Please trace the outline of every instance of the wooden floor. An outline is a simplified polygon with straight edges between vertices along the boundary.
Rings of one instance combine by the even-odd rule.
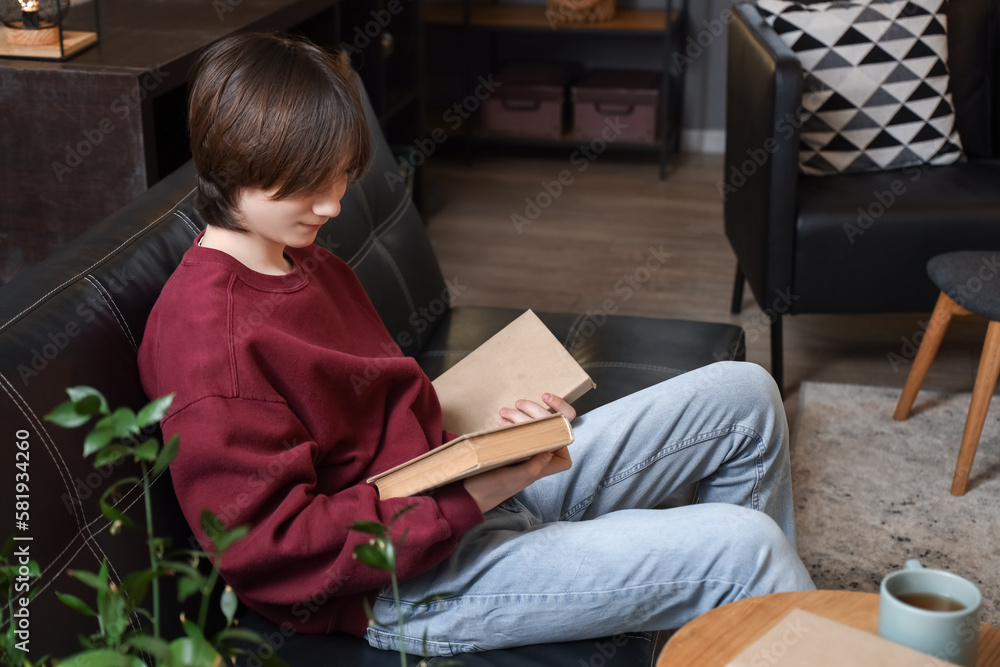
[[[430,198],[440,206],[428,216],[428,229],[446,277],[466,287],[456,302],[460,305],[492,305],[570,312],[597,311],[606,299],[614,299],[620,313],[732,323],[745,327],[748,343],[747,359],[770,369],[769,323],[746,288],[742,314],[729,314],[735,259],[723,232],[723,204],[715,185],[723,173],[721,156],[681,155],[667,179],[660,182],[655,162],[643,156],[605,155],[588,164],[584,172],[567,157],[478,156],[470,168],[457,158],[443,157],[427,167]],[[799,315],[785,318],[785,380],[790,416],[795,412],[799,384],[805,380],[902,387],[929,313],[873,315]],[[986,325],[981,318],[962,318],[953,322],[925,382],[925,388],[971,392]],[[556,188],[561,171],[566,185]]]

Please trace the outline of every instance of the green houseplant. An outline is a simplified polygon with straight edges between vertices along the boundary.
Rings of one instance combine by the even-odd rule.
[[[119,479],[106,488],[99,500],[102,513],[111,523],[110,533],[117,535],[123,527],[143,531],[151,567],[125,575],[118,586],[109,579],[106,559],[98,572],[68,571],[70,575],[95,590],[95,605],[75,596],[56,591],[59,600],[82,614],[95,619],[97,631],[80,639],[83,651],[61,660],[44,657],[32,663],[16,644],[15,625],[10,618],[0,618],[0,664],[32,667],[50,662],[65,667],[140,667],[148,665],[167,667],[214,667],[231,662],[239,653],[248,653],[247,645],[270,649],[263,637],[253,631],[237,627],[234,619],[238,603],[235,593],[228,585],[218,595],[218,604],[225,618],[225,627],[208,637],[206,630],[210,607],[220,576],[215,566],[206,575],[198,566],[205,557],[218,565],[228,547],[249,532],[245,526],[229,528],[210,511],[201,512],[201,527],[215,547],[211,553],[195,549],[171,549],[170,539],[154,536],[150,495],[150,480],[168,467],[178,452],[179,438],[175,435],[164,445],[148,434],[155,432],[174,395],[157,398],[136,412],[124,407],[111,411],[104,396],[95,388],[82,386],[66,389],[70,399],[57,407],[44,419],[65,428],[78,428],[96,417],[97,421],[84,439],[83,456],[94,456],[94,466],[102,466],[129,457],[138,463],[141,475]],[[201,597],[197,620],[181,619],[184,636],[169,640],[161,635],[160,578],[177,577],[178,598],[181,602],[197,594]],[[144,495],[144,527],[113,505],[121,488],[141,484]],[[18,567],[8,562],[12,550],[6,545],[0,552],[0,574],[3,592],[10,600]],[[268,649],[258,653],[261,664],[270,667],[288,666]],[[130,628],[130,616],[145,619],[141,628]],[[29,564],[28,579],[39,576],[38,564]],[[151,596],[151,607],[145,608],[146,598]]]

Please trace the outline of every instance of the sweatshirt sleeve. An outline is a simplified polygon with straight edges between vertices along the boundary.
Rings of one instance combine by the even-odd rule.
[[[327,632],[345,627],[344,616],[353,605],[355,616],[361,599],[389,585],[389,574],[366,566],[353,557],[354,546],[372,537],[349,529],[354,521],[377,521],[387,525],[402,507],[415,506],[393,524],[393,535],[397,539],[406,533],[405,543],[397,552],[397,575],[402,581],[422,573],[444,560],[454,549],[460,536],[484,519],[481,512],[460,482],[440,489],[433,495],[380,501],[375,488],[361,479],[335,485],[343,488],[320,488],[317,472],[325,463],[317,459],[319,447],[285,403],[209,396],[167,417],[162,424],[165,436],[181,433],[179,453],[169,469],[182,510],[202,545],[211,548],[198,522],[203,509],[211,509],[227,527],[250,525],[250,534],[232,545],[215,566],[248,606],[272,618],[287,618],[299,632]],[[337,479],[337,471],[323,470],[322,479]]]

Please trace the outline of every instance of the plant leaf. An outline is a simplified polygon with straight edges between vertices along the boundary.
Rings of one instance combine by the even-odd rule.
[[[129,608],[135,608],[142,604],[147,594],[151,582],[155,575],[151,570],[142,570],[129,573],[122,581],[121,589]]]
[[[179,579],[177,583],[178,599],[179,602],[183,602],[192,595],[197,593],[203,588],[204,582],[192,577],[188,576]]]
[[[86,616],[97,616],[97,613],[92,610],[84,601],[77,597],[70,594],[66,594],[56,591],[57,597],[65,604],[80,613]]]
[[[109,584],[108,565],[106,557],[102,562],[101,570],[98,575],[97,611],[105,641],[113,645],[117,645],[119,639],[128,627],[128,623],[125,614],[125,603],[120,591],[112,590]]]
[[[75,404],[70,400],[59,405],[52,411],[42,418],[65,428],[75,428],[88,422],[91,416],[77,413]]]
[[[227,620],[227,625],[231,625],[238,607],[238,600],[236,595],[231,586],[227,585],[222,592],[220,600],[220,607]]]
[[[218,645],[226,641],[236,640],[249,642],[261,646],[268,644],[267,640],[258,632],[250,629],[237,627],[231,627],[219,631],[215,636],[215,644]]]
[[[100,450],[111,442],[116,435],[115,429],[111,416],[101,419],[87,435],[84,442],[84,457],[88,456]]]
[[[216,549],[216,553],[220,554],[230,547],[231,544],[245,536],[249,531],[249,526],[238,526],[230,529],[210,510],[204,509],[200,516],[200,521],[202,529],[206,536],[214,545]]]
[[[113,412],[110,416],[111,422],[114,428],[114,432],[117,437],[124,438],[139,432],[136,420],[136,415],[132,410],[126,407],[120,407]]]
[[[134,528],[135,524],[133,520],[125,514],[107,502],[106,498],[119,484],[117,483],[105,490],[100,499],[100,507],[103,515],[112,523],[119,522],[123,525],[130,528]],[[113,526],[112,535],[116,532]]]
[[[385,535],[388,529],[382,524],[377,522],[363,521],[356,521],[351,525],[351,530],[381,537]]]
[[[100,467],[106,465],[113,465],[125,457],[129,454],[129,448],[123,445],[109,445],[100,449],[95,456],[93,463],[95,467]]]
[[[391,572],[391,568],[384,552],[376,546],[365,543],[354,546],[354,552],[358,560],[367,566],[387,572]]]
[[[175,394],[171,394],[155,399],[142,408],[136,416],[135,420],[136,424],[140,429],[148,425],[158,424],[165,414],[171,404]]]
[[[405,506],[399,510],[394,514],[392,518],[392,522],[394,522],[399,518],[408,512],[416,508],[418,506],[415,504],[412,504]]]
[[[160,662],[165,662],[170,653],[170,648],[166,641],[144,634],[132,636],[125,641],[125,645],[151,654]]]
[[[174,434],[167,442],[160,451],[152,472],[154,476],[159,475],[163,470],[167,468],[177,455],[179,448],[179,434]]]
[[[206,577],[197,569],[186,562],[167,560],[161,560],[160,565],[163,571],[162,574],[168,575],[171,574],[168,570],[173,570],[181,573],[185,576],[205,581]]]
[[[106,415],[110,412],[107,401],[103,394],[95,388],[86,386],[67,387],[67,393],[71,401],[76,404],[78,413],[91,415],[94,414],[101,414]]]
[[[137,656],[129,656],[110,649],[97,649],[80,653],[59,662],[59,667],[94,667],[98,664],[102,667],[145,667],[144,663]]]
[[[68,570],[68,574],[72,576],[87,585],[100,590],[101,584],[98,574],[87,571]]]
[[[155,461],[157,457],[159,446],[159,442],[155,439],[148,439],[136,447],[134,451],[135,458],[149,461]]]
[[[370,623],[385,629],[391,629],[392,627],[390,623],[385,623],[378,620],[371,605],[365,597],[362,601],[364,610]]]
[[[214,647],[207,641],[199,628],[190,621],[185,620],[181,622],[188,637],[175,640],[170,644],[172,654],[175,659],[181,660],[184,665],[191,667],[211,667],[220,656]]]

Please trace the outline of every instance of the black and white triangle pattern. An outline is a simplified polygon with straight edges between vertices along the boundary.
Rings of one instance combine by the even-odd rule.
[[[800,168],[805,174],[822,175],[895,169],[918,164],[950,164],[961,158],[961,142],[955,128],[947,65],[946,0],[897,0],[841,1],[806,4],[784,0],[756,0],[763,17],[799,57],[804,74],[803,115],[800,136]]]

